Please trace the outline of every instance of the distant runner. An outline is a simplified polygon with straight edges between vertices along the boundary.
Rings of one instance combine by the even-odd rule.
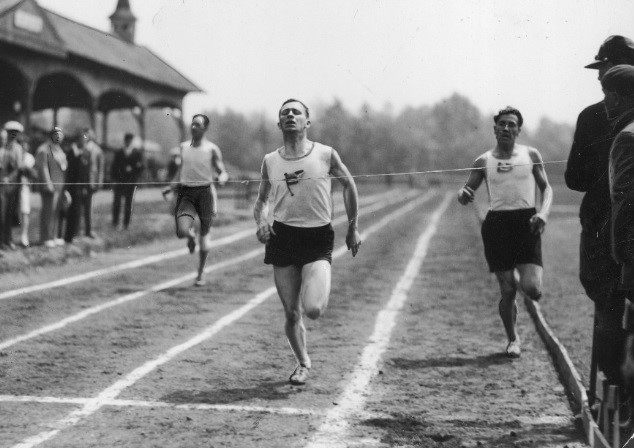
[[[205,285],[203,274],[207,258],[211,245],[210,230],[212,219],[216,217],[217,211],[217,197],[214,185],[214,173],[218,174],[218,182],[221,186],[229,179],[223,161],[220,149],[205,137],[209,124],[209,118],[202,114],[197,114],[192,118],[191,129],[192,139],[180,144],[182,162],[169,187],[163,191],[164,194],[170,190],[176,191],[177,199],[175,211],[176,231],[178,238],[188,238],[187,246],[191,254],[195,251],[196,244],[195,217],[198,216],[200,223],[200,230],[199,239],[200,243],[198,272],[195,282],[195,286],[201,286]]]
[[[343,187],[343,195],[348,221],[346,245],[355,257],[362,242],[357,228],[358,196],[355,182],[337,152],[332,148],[307,139],[307,130],[310,126],[309,109],[301,101],[290,99],[282,104],[278,117],[278,126],[283,134],[284,146],[265,156],[261,169],[262,179],[254,209],[258,240],[266,245],[265,263],[273,265],[275,283],[284,308],[286,318],[285,329],[287,337],[298,364],[289,379],[291,384],[305,385],[312,364],[306,349],[306,332],[303,320],[303,313],[311,319],[317,319],[324,311],[328,303],[331,284],[331,264],[334,241],[334,234],[331,224],[332,215],[331,182],[330,176],[337,177]],[[271,197],[273,225],[267,221],[269,197]]]
[[[541,234],[545,228],[553,197],[552,189],[548,182],[541,155],[535,148],[514,143],[520,133],[523,120],[521,113],[516,109],[507,106],[494,117],[494,131],[497,142],[496,147],[479,156],[474,163],[473,168],[466,184],[458,193],[458,200],[463,206],[475,200],[475,192],[484,179],[488,188],[490,207],[481,229],[486,258],[490,271],[494,272],[499,283],[501,295],[499,311],[508,339],[506,354],[513,359],[521,355],[520,341],[516,326],[517,314],[516,292],[518,287],[536,302],[541,296],[542,272]],[[535,207],[535,184],[541,190],[541,205],[539,213]],[[519,272],[519,286],[515,282],[514,269]]]

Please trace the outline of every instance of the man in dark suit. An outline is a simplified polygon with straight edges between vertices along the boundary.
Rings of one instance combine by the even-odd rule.
[[[611,384],[622,384],[619,368],[622,359],[624,336],[622,322],[625,294],[617,289],[621,269],[611,256],[610,245],[610,218],[611,210],[608,177],[608,163],[612,134],[603,100],[586,108],[579,115],[565,175],[566,184],[569,188],[585,193],[579,213],[582,229],[580,240],[580,280],[588,296],[595,304],[594,352],[598,366]],[[634,42],[622,36],[609,36],[601,46],[594,62],[585,67],[597,70],[599,81],[609,69],[618,64],[627,64],[634,65]]]
[[[114,193],[112,213],[112,222],[113,226],[119,229],[127,229],[130,224],[134,194],[136,190],[138,180],[144,168],[143,157],[140,151],[133,146],[134,135],[128,132],[124,137],[124,147],[116,152],[111,168],[111,178],[114,185]],[[120,210],[122,198],[125,202],[124,207],[123,226],[121,227],[119,223]]]

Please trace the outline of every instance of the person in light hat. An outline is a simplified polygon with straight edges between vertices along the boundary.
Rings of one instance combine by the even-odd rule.
[[[579,213],[581,223],[579,277],[586,294],[595,304],[593,358],[610,384],[621,384],[621,377],[619,369],[622,359],[624,336],[621,322],[624,308],[624,293],[617,288],[620,274],[619,265],[611,258],[610,227],[611,207],[608,176],[609,153],[612,140],[612,133],[603,100],[586,108],[579,114],[565,174],[565,180],[568,188],[584,193]],[[599,82],[614,65],[625,64],[634,65],[634,41],[624,36],[614,35],[608,37],[599,48],[594,61],[584,67],[597,71]],[[595,397],[589,396],[591,403]]]
[[[13,217],[16,212],[16,208],[18,204],[18,191],[20,170],[22,166],[23,154],[23,149],[18,140],[18,135],[24,131],[22,124],[16,121],[9,121],[4,124],[4,129],[7,133],[7,140],[0,150],[0,249],[6,249],[15,250],[16,247],[12,240],[12,229]]]

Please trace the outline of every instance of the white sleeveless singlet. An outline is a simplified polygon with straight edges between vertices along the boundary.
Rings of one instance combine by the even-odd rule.
[[[535,207],[536,182],[533,173],[533,162],[529,154],[530,146],[515,144],[512,155],[509,159],[499,159],[493,156],[493,149],[486,152],[486,183],[489,195],[490,211],[526,209]]]
[[[203,186],[210,185],[214,179],[214,168],[212,164],[212,155],[214,150],[220,150],[215,144],[204,138],[198,147],[191,146],[191,140],[181,143],[182,164],[181,166],[180,183],[185,186]]]
[[[282,147],[264,157],[264,163],[271,186],[270,199],[272,206],[274,220],[290,226],[306,228],[323,226],[331,223],[332,211],[331,186],[330,170],[333,148],[314,142],[311,151],[304,156],[296,159],[286,159],[281,154]]]

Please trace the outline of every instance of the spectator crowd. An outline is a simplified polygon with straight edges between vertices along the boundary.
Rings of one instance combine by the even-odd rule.
[[[45,141],[39,145],[30,146],[22,124],[16,121],[7,121],[0,132],[0,251],[16,250],[18,246],[26,248],[32,244],[29,238],[32,194],[39,194],[41,199],[39,226],[39,244],[49,248],[70,244],[83,233],[87,238],[95,238],[92,219],[94,194],[104,186],[106,167],[104,151],[96,142],[94,132],[88,128],[81,129],[77,137],[66,142],[64,132],[59,126],[51,129]],[[117,150],[109,169],[110,180],[113,184],[112,226],[120,230],[126,229],[130,223],[134,194],[145,165],[142,151],[133,145],[134,134],[125,134],[123,147]],[[20,227],[19,242],[13,240],[13,229],[16,225]],[[122,199],[124,203],[122,224],[119,219]]]

